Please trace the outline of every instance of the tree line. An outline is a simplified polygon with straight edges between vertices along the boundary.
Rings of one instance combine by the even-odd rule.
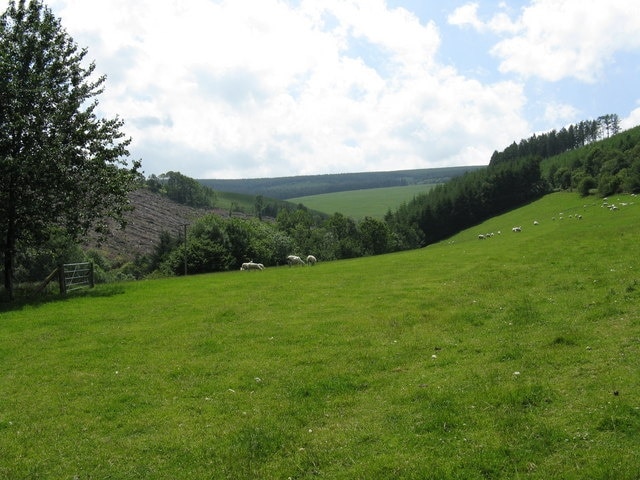
[[[584,196],[591,194],[596,194],[604,197],[618,193],[640,193],[640,128],[636,127],[612,137],[591,145],[579,151],[569,152],[549,159],[542,163],[543,174],[551,189],[558,190],[573,190]]]
[[[401,238],[400,244],[413,248],[441,240],[494,216],[523,205],[555,190],[573,190],[585,196],[590,194],[604,196],[625,192],[640,193],[640,127],[619,133],[618,115],[605,115],[596,120],[580,122],[577,126],[531,137],[494,154],[490,163],[486,168],[465,174],[437,187],[401,206],[396,211],[387,213],[385,220],[393,232]]]
[[[439,241],[494,216],[525,204],[538,198],[546,193],[545,184],[540,174],[540,157],[527,157],[490,166],[453,179],[448,183],[441,185],[401,206],[394,212],[387,212],[385,220],[392,230],[403,240],[399,242],[408,248],[415,248]]]
[[[244,262],[255,261],[270,267],[285,264],[287,255],[296,254],[303,257],[311,253],[322,261],[326,261],[381,254],[400,249],[396,237],[384,221],[368,217],[358,222],[339,213],[328,216],[311,211],[300,205],[279,211],[276,219],[269,221],[261,220],[257,217],[225,217],[215,214],[206,214],[192,222],[187,229],[187,235],[166,231],[161,234],[152,253],[125,260],[108,258],[97,249],[86,250],[66,236],[62,229],[36,248],[26,249],[20,252],[17,263],[16,278],[21,282],[31,282],[40,281],[60,263],[90,261],[94,263],[97,282],[138,279],[161,276],[184,275],[185,271],[190,274],[237,270]]]
[[[311,195],[342,191],[422,184],[434,184],[443,183],[456,176],[480,167],[473,166],[449,167],[379,172],[365,172],[313,175],[305,175],[290,177],[260,178],[244,179],[198,179],[202,184],[218,191],[241,193],[253,195],[257,194],[276,199],[288,199]]]
[[[538,156],[544,159],[569,151],[620,133],[620,122],[617,114],[605,114],[596,119],[582,121],[577,124],[564,127],[558,131],[554,129],[549,132],[532,136],[527,139],[522,139],[518,144],[514,142],[501,152],[495,151],[490,159],[490,166],[530,156]]]
[[[174,201],[182,204],[194,207],[214,207],[217,197],[216,192],[212,189],[202,184],[196,180],[180,173],[180,172],[169,171],[158,176],[154,174],[150,175],[145,181],[146,187],[152,192],[161,194]]]

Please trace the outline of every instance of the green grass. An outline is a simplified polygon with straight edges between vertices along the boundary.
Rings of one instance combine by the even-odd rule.
[[[270,268],[260,272],[236,272],[102,286],[66,299],[6,308],[0,314],[0,478],[159,479],[177,478],[500,479],[637,479],[640,473],[640,206],[630,204],[613,212],[571,194],[554,194],[526,207],[491,220],[439,244],[416,251],[294,268]],[[479,241],[478,233],[497,232],[493,238]],[[513,225],[522,225],[523,233],[511,233]]]
[[[216,196],[215,207],[235,212],[240,212],[251,215],[255,214],[256,206],[256,195],[252,195],[230,192],[216,191]],[[281,206],[288,205],[285,201],[270,199],[264,199],[264,203],[275,203]]]
[[[408,202],[416,196],[427,192],[435,186],[434,184],[423,184],[406,186],[355,190],[306,196],[288,199],[291,203],[300,203],[314,210],[331,215],[338,212],[355,219],[361,219],[367,216],[374,218],[382,219],[388,211],[396,209],[404,202]]]

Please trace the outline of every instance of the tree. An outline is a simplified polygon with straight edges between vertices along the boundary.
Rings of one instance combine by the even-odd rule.
[[[596,179],[588,175],[580,179],[577,188],[578,191],[581,196],[585,197],[589,195],[591,190],[597,187]]]
[[[264,197],[261,195],[257,195],[255,198],[255,202],[254,204],[256,216],[257,216],[259,220],[262,220],[262,216],[264,208]]]
[[[160,176],[159,181],[163,184],[163,188],[169,198],[179,203],[195,207],[211,207],[215,204],[216,194],[212,189],[201,184],[196,180],[177,172],[170,171]]]
[[[363,251],[366,255],[377,255],[389,252],[392,244],[392,240],[391,233],[386,223],[377,219],[366,216],[359,225],[360,234]]]
[[[52,231],[64,230],[71,240],[77,240],[91,229],[103,234],[108,231],[107,219],[112,218],[124,226],[123,213],[130,208],[128,194],[140,180],[140,161],[128,162],[130,141],[121,131],[124,122],[117,117],[110,119],[99,119],[96,114],[98,94],[102,93],[106,77],[94,75],[95,63],[85,64],[86,49],[79,49],[50,10],[38,0],[10,0],[7,9],[0,17],[0,232],[3,236],[2,251],[4,258],[4,285],[9,298],[13,299],[13,278],[17,250],[40,244],[47,239]]]

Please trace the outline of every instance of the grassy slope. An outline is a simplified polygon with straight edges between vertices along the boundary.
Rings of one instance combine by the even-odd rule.
[[[356,219],[361,219],[367,216],[382,219],[389,209],[393,210],[398,208],[403,202],[407,202],[419,194],[426,193],[436,185],[416,185],[347,191],[293,198],[287,201],[297,204],[301,203],[311,209],[333,215],[336,211]]]
[[[554,194],[526,207],[491,220],[442,243],[418,251],[320,264],[312,268],[273,268],[260,272],[235,272],[98,287],[86,295],[0,313],[0,478],[443,478],[630,479],[640,477],[640,241],[639,203],[612,212],[570,194]],[[476,235],[500,230],[502,234],[481,242]],[[522,225],[523,233],[511,233],[513,225]],[[584,219],[568,218],[579,212]]]

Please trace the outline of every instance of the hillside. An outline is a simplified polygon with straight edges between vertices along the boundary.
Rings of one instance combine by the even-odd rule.
[[[114,229],[104,242],[98,245],[93,237],[87,246],[97,248],[110,258],[122,258],[131,259],[138,255],[147,255],[152,253],[160,238],[160,234],[165,231],[177,237],[182,231],[182,225],[208,213],[216,213],[222,215],[228,215],[228,211],[220,209],[205,209],[189,207],[173,201],[160,194],[151,192],[145,189],[140,189],[130,193],[130,201],[134,209],[126,214],[127,225],[124,230]]]
[[[300,204],[317,211],[330,215],[338,211],[348,217],[358,220],[368,217],[382,219],[389,210],[393,211],[403,204],[410,201],[418,195],[425,194],[436,184],[418,184],[399,187],[388,187],[346,191],[300,197],[288,199],[291,203]]]
[[[237,271],[106,285],[65,297],[2,310],[0,402],[0,478],[93,478],[348,479],[613,479],[640,479],[640,241],[639,206],[631,195],[610,197],[619,209],[605,209],[601,200],[558,192],[426,248],[386,255],[320,263],[313,267],[277,267],[258,272]],[[478,240],[478,233],[496,232],[490,239]],[[521,233],[510,232],[514,225],[522,225]]]
[[[234,216],[243,216],[252,211],[256,194],[265,195],[266,206],[277,203],[284,204],[280,199],[289,197],[294,191],[306,196],[318,191],[344,191],[374,188],[398,184],[411,185],[412,192],[422,189],[479,167],[453,167],[445,168],[388,172],[369,172],[345,174],[286,177],[263,179],[229,180],[198,180],[203,184],[214,189],[218,194],[217,207],[212,209],[189,207],[171,200],[160,194],[144,189],[137,190],[131,193],[130,200],[134,210],[126,214],[127,226],[124,230],[114,229],[105,242],[98,245],[93,237],[87,245],[92,248],[97,248],[109,258],[132,259],[139,255],[147,255],[153,252],[162,232],[169,232],[172,236],[182,235],[182,225],[208,213],[213,213],[228,217],[232,211]],[[380,213],[372,216],[381,217],[386,211],[386,206]],[[331,213],[342,210],[337,205]],[[315,209],[314,205],[309,205],[310,209]]]
[[[261,195],[277,199],[286,199],[319,194],[355,190],[399,186],[443,183],[468,171],[472,171],[484,167],[478,166],[466,166],[462,167],[451,167],[379,172],[367,172],[315,175],[306,175],[287,177],[244,179],[199,179],[201,183],[218,191],[233,192],[254,195]]]

